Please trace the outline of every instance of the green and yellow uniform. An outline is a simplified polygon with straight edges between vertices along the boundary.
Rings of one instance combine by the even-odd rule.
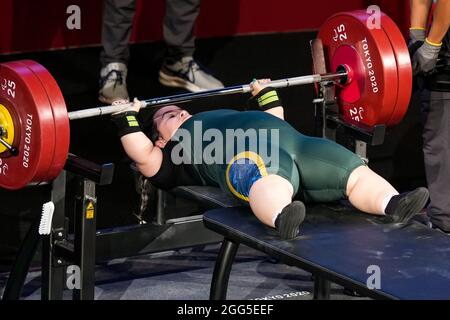
[[[327,202],[345,198],[348,178],[352,171],[365,164],[360,157],[337,143],[326,139],[306,136],[300,133],[287,122],[266,112],[258,111],[239,111],[224,109],[195,114],[181,125],[174,137],[179,142],[171,142],[163,150],[163,163],[161,169],[150,181],[158,187],[169,188],[179,185],[194,184],[218,186],[243,201],[247,201],[250,189],[254,182],[268,174],[276,174],[288,180],[293,186],[295,195],[300,196],[306,201]],[[184,164],[173,164],[173,157],[180,154],[181,149],[184,157]],[[247,137],[238,149],[238,138]],[[184,139],[187,134],[191,139]],[[279,157],[273,156],[276,151]],[[234,140],[226,139],[232,136]],[[207,157],[214,159],[213,163]]]

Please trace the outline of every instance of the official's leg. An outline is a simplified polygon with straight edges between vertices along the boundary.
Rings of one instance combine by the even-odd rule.
[[[449,187],[450,173],[450,92],[441,92],[424,90],[421,94],[422,113],[424,122],[423,135],[423,147],[426,177],[429,191],[430,191],[430,203],[427,210],[432,224],[446,232],[450,232],[450,191]]]
[[[100,57],[101,64],[100,81],[99,100],[105,103],[111,104],[115,101],[129,98],[126,84],[127,72],[127,66],[129,59],[129,42],[135,9],[135,0],[106,0],[104,4],[103,22],[102,29],[102,44],[103,48]]]
[[[223,87],[222,83],[212,75],[194,59],[195,43],[194,27],[200,8],[200,0],[166,0],[166,15],[164,21],[163,33],[167,48],[165,59],[159,73],[159,80],[161,84],[171,87],[180,87],[193,92],[219,88]]]
[[[193,56],[195,49],[195,43],[194,28],[197,17],[199,13],[200,5],[200,0],[166,0],[166,13],[164,21],[163,30],[164,39],[167,46],[167,51],[164,62],[170,65],[180,60],[185,56]]]
[[[133,19],[135,12],[135,0],[105,0],[104,5],[102,31],[102,47],[103,47],[100,58],[102,67],[103,67],[112,62],[119,62],[124,64],[128,64],[129,56],[129,47],[128,43],[130,38]]]

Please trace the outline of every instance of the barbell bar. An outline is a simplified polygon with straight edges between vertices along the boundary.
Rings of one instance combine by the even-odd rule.
[[[161,106],[179,103],[183,103],[198,99],[212,97],[248,93],[252,90],[249,84],[240,85],[192,93],[188,93],[150,99],[141,101],[145,103],[142,108],[156,107]],[[295,77],[281,79],[272,81],[263,85],[278,88],[316,83],[324,81],[337,81],[341,83],[345,83],[347,77],[351,71],[348,66],[342,66],[338,72],[326,74],[318,74]],[[114,113],[122,110],[130,104],[120,104],[118,105],[113,105],[97,107],[69,112],[68,116],[70,120],[82,119]]]

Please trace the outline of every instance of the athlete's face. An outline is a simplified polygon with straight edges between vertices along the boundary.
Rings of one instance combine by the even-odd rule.
[[[156,112],[153,118],[153,122],[159,135],[158,140],[169,141],[181,124],[192,116],[185,110],[173,105],[163,107]]]

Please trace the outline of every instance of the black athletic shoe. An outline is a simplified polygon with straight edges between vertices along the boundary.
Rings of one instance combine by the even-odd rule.
[[[288,240],[292,239],[296,237],[299,231],[299,226],[303,221],[305,217],[305,208],[304,204],[300,201],[294,201],[285,207],[276,219],[275,224],[276,228],[279,232],[280,236],[283,240]]]
[[[424,225],[425,226],[432,229],[433,225],[430,219],[425,210],[422,210],[421,212],[413,216],[410,220],[410,221],[414,221]]]
[[[425,188],[421,187],[414,190],[410,192],[400,194],[392,197],[388,204],[386,208],[386,214],[392,218],[394,223],[404,223],[409,221],[412,217],[420,212],[425,206],[429,198],[429,191]]]

